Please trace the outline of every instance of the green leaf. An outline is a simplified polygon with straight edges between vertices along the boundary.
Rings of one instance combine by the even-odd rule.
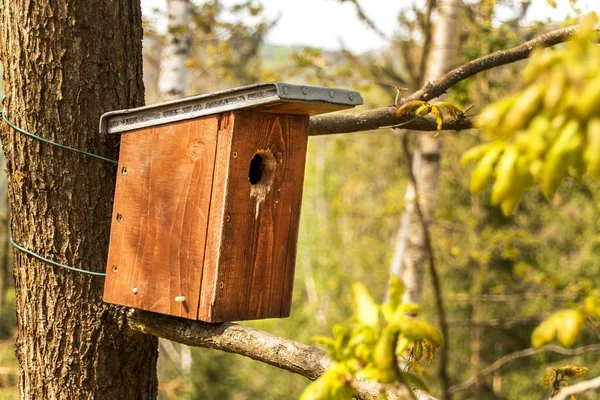
[[[393,364],[395,357],[395,349],[394,345],[398,334],[394,325],[389,325],[384,328],[381,336],[376,345],[373,351],[373,357],[374,365],[381,371],[393,370]]]
[[[373,326],[378,324],[379,320],[379,308],[370,295],[364,285],[355,282],[352,287],[352,293],[353,291],[356,310],[356,316],[359,322],[368,326]]]
[[[416,115],[421,117],[427,115],[432,109],[431,105],[427,104],[429,103],[425,103],[420,106],[420,107],[416,109],[415,114]]]
[[[566,310],[559,314],[556,314],[555,318],[557,319],[557,335],[560,342],[566,347],[571,347],[579,335],[581,329],[585,322],[585,317],[582,311],[578,310]]]
[[[487,185],[493,173],[495,164],[498,158],[503,151],[503,147],[498,146],[493,148],[492,148],[480,159],[471,176],[471,183],[470,188],[472,193],[476,193],[484,189]]]
[[[464,113],[457,107],[450,103],[446,102],[437,102],[433,104],[432,103],[432,107],[435,107],[442,110],[448,114],[448,115],[454,119],[456,119],[461,115]]]
[[[597,297],[593,296],[589,296],[585,299],[584,304],[584,308],[585,312],[594,318],[599,319],[600,319],[600,299]]]
[[[562,345],[566,347],[570,347],[574,343],[578,336],[585,321],[585,314],[580,310],[561,310],[551,315],[539,325],[534,330],[532,334],[532,347],[538,348],[554,340],[557,336]]]
[[[570,363],[560,368],[558,368],[555,370],[563,375],[563,376],[568,377],[582,377],[586,375],[589,369],[588,367],[580,366],[577,365],[572,363]]]
[[[439,330],[423,320],[408,317],[400,318],[395,325],[401,334],[411,339],[415,340],[421,338],[426,339],[439,346],[443,345],[443,337]]]
[[[348,369],[345,365],[335,363],[317,379],[305,389],[300,398],[300,400],[351,400],[356,391],[349,384],[350,373]]]
[[[396,112],[396,116],[399,117],[403,115],[408,113],[413,112],[418,109],[422,106],[428,103],[418,100],[413,100],[403,104],[397,108]]]
[[[491,198],[491,204],[498,205],[505,199],[511,195],[516,185],[517,172],[516,171],[516,165],[518,154],[514,146],[508,146],[497,163],[495,170],[496,179],[492,187]]]
[[[532,340],[532,347],[538,348],[554,340],[556,336],[557,328],[555,324],[555,320],[551,317],[542,322],[536,327],[532,333],[531,342]]]
[[[430,108],[432,115],[433,113],[436,119],[437,129],[438,134],[441,130],[443,125],[443,116],[441,111],[435,106],[431,106]]]

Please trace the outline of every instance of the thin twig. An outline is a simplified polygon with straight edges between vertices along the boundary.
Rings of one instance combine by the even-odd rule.
[[[552,397],[552,400],[565,400],[571,396],[586,391],[593,389],[597,389],[600,388],[600,376],[593,379],[586,381],[581,382],[574,385],[569,386],[562,389],[560,391],[556,396]]]
[[[403,136],[403,147],[408,166],[408,171],[410,180],[414,188],[415,197],[414,201],[415,209],[424,233],[425,245],[428,257],[428,261],[429,270],[432,281],[439,326],[445,342],[438,352],[439,368],[438,372],[440,377],[444,394],[447,396],[450,385],[447,369],[449,340],[449,332],[445,309],[443,302],[443,296],[435,261],[429,227],[425,219],[420,205],[419,192],[419,188],[412,167],[413,164],[412,157],[408,144],[408,133]]]
[[[419,100],[428,101],[444,93],[457,83],[472,76],[499,66],[509,64],[529,57],[534,48],[542,46],[549,47],[566,41],[576,29],[577,25],[546,33],[513,48],[498,51],[479,58],[454,69],[435,81],[426,83],[421,89],[407,97],[402,101]],[[396,106],[388,106],[358,113],[333,114],[311,117],[309,128],[309,135],[318,135],[355,132],[377,129],[382,126],[391,126],[406,122],[410,116],[396,116]],[[434,118],[418,118],[404,126],[404,128],[417,131],[435,131],[437,126]],[[473,127],[473,118],[465,117],[457,120],[445,119],[443,125],[442,130],[458,130],[469,129]]]
[[[358,18],[369,28],[379,36],[383,39],[389,41],[388,36],[380,29],[378,27],[375,23],[366,13],[362,7],[357,0],[343,0],[343,2],[347,2],[353,4],[355,8]]]
[[[421,55],[419,71],[419,79],[418,84],[423,85],[424,76],[429,58],[430,58],[430,51],[432,39],[432,34],[433,26],[431,22],[431,15],[433,10],[436,6],[436,0],[427,0],[426,10],[422,17],[421,29],[424,37],[422,50]]]
[[[595,344],[581,347],[574,349],[568,349],[555,345],[544,346],[536,349],[530,348],[512,353],[504,356],[488,366],[480,370],[477,376],[480,379],[500,369],[506,364],[516,360],[520,358],[532,356],[540,353],[551,352],[568,356],[575,356],[591,352],[600,352],[600,344]],[[449,391],[451,394],[468,389],[476,383],[476,377],[471,377],[462,383],[450,387]]]
[[[503,65],[509,64],[514,62],[528,58],[532,51],[536,48],[541,46],[548,47],[564,42],[575,32],[577,26],[571,26],[546,33],[512,48],[498,51],[474,60],[454,69],[435,81],[426,83],[423,88],[415,92],[411,95],[407,97],[406,101],[415,100],[420,100],[427,101],[443,94],[450,88],[460,81],[484,71]]]

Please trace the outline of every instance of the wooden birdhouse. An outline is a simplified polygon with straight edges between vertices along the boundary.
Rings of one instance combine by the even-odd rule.
[[[306,153],[309,116],[352,107],[363,103],[360,94],[354,91],[277,83],[265,83],[143,107],[106,113],[101,118],[100,127],[102,134],[121,134],[119,161],[104,296],[106,302],[197,320],[216,322],[289,316],[290,311]]]

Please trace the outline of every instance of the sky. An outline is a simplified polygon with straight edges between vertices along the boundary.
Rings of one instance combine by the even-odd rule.
[[[386,47],[387,42],[358,20],[353,6],[349,3],[341,4],[334,0],[263,0],[266,16],[270,18],[279,17],[279,22],[272,30],[266,40],[271,44],[308,46],[329,49],[339,49],[342,42],[345,47],[356,52],[380,49]],[[402,8],[406,8],[413,2],[408,0],[361,0],[359,2],[367,14],[387,36],[391,36],[397,26],[396,18]],[[534,0],[527,17],[529,21],[550,19],[563,20],[568,12],[568,0],[557,0],[559,7],[555,10],[544,0]],[[141,0],[144,15],[151,17],[153,8],[166,9],[166,0]],[[579,3],[582,8],[600,13],[600,0],[580,0]],[[166,23],[165,18],[153,18],[159,31],[164,31]],[[509,10],[504,10],[508,19]],[[224,0],[225,4],[234,1]],[[503,15],[499,15],[500,21]]]

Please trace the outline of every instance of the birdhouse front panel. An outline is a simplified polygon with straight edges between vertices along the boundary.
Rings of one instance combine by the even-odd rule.
[[[309,115],[351,107],[362,102],[359,94],[352,91],[275,83],[267,83],[142,108],[106,113],[101,120],[101,132],[109,134],[122,134],[104,296],[104,301],[165,314],[211,322],[279,317],[287,317],[290,313],[305,163]]]
[[[219,133],[219,141],[229,134],[225,141],[231,145],[219,147],[217,157],[223,168],[218,164],[214,182],[220,186],[213,189],[213,203],[222,208],[223,218],[216,211],[209,224],[209,254],[204,269],[199,320],[221,321],[289,316],[290,310],[303,183],[307,140],[308,116],[272,114],[252,111],[233,112],[226,121],[227,127]]]

